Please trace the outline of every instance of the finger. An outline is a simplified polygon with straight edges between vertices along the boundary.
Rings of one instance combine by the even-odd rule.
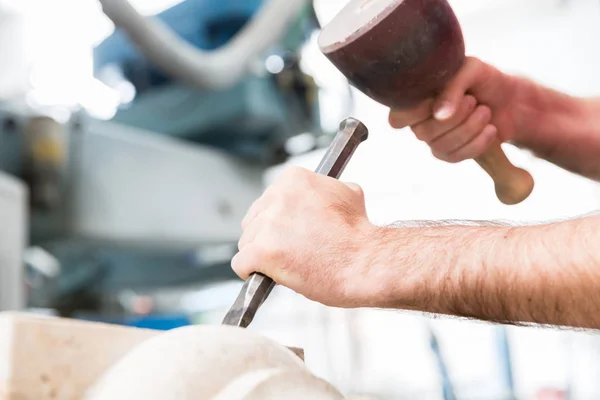
[[[454,163],[469,159],[477,158],[485,152],[498,137],[498,129],[493,125],[487,125],[481,133],[475,139],[452,154],[448,155],[449,161]]]
[[[433,107],[433,113],[435,118],[441,121],[448,120],[457,112],[461,99],[474,84],[482,77],[485,70],[485,64],[476,58],[470,57],[466,59],[464,64],[457,74],[450,80],[441,94],[437,98]]]
[[[273,197],[271,189],[270,188],[265,191],[261,197],[254,201],[247,213],[243,219],[241,224],[242,230],[245,230],[249,224],[251,224],[261,212],[267,208],[267,204],[269,204]]]
[[[257,217],[250,223],[245,228],[243,233],[238,242],[238,249],[241,251],[246,247],[254,242],[264,228],[264,224],[260,224],[260,217]]]
[[[231,266],[234,272],[242,279],[247,280],[249,276],[253,273],[264,273],[260,268],[262,264],[258,255],[258,254],[249,247],[249,248],[239,252],[232,258],[231,262]]]
[[[434,99],[428,99],[418,105],[410,109],[404,110],[391,110],[388,117],[390,126],[395,129],[400,129],[417,124],[426,120],[432,116],[432,108]]]
[[[344,182],[346,186],[356,194],[360,196],[364,196],[364,192],[361,186],[355,183],[349,182]]]
[[[239,252],[232,258],[231,265],[234,272],[245,281],[252,273],[261,273],[268,276],[276,282],[281,284],[282,282],[283,273],[281,268],[277,268],[277,261],[275,252],[271,253],[258,246],[249,245],[243,250]]]
[[[441,121],[431,118],[423,122],[412,127],[412,129],[418,139],[429,144],[448,132],[463,124],[474,111],[477,105],[476,98],[470,95],[465,95],[461,101],[461,104],[458,111],[453,117],[446,121]]]
[[[430,146],[437,154],[448,155],[455,152],[462,147],[471,141],[482,132],[486,125],[490,122],[492,115],[490,108],[482,105],[477,107],[474,111],[463,124],[440,137],[432,142]]]
[[[241,223],[242,230],[244,231],[251,222],[251,221],[255,219],[256,215],[259,213],[261,201],[262,197],[259,197],[258,199],[253,202],[243,219]]]

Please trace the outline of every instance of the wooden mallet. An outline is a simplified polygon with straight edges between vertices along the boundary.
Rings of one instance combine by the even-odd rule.
[[[459,21],[446,0],[351,0],[329,24],[323,28],[319,38],[319,45],[324,55],[334,64],[353,86],[374,100],[394,110],[400,110],[410,108],[439,93],[465,62],[465,44]],[[497,197],[504,204],[513,205],[524,201],[531,193],[534,187],[534,180],[528,172],[513,165],[502,150],[500,142],[496,142],[475,161],[493,178]]]

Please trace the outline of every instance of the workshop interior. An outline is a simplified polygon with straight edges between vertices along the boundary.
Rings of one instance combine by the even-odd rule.
[[[314,171],[346,117],[358,118],[369,128],[369,139],[358,150],[339,179],[359,183],[365,191],[369,217],[376,223],[426,219],[503,220],[526,222],[557,220],[592,212],[600,206],[600,187],[511,146],[503,148],[512,162],[527,169],[536,179],[535,189],[526,202],[511,206],[503,205],[494,194],[493,182],[470,162],[448,165],[434,158],[426,146],[407,131],[395,131],[388,126],[387,108],[358,91],[318,49],[318,32],[345,6],[347,0],[0,0],[0,311],[17,310],[81,320],[163,330],[198,324],[219,324],[244,284],[229,267],[241,233],[240,223],[249,207],[287,166],[298,165]],[[508,327],[397,311],[332,309],[310,301],[277,285],[248,329],[304,350],[308,368],[346,393],[371,399],[493,400],[600,399],[600,338],[597,334],[540,328]],[[600,2],[593,0],[450,0],[464,32],[466,51],[508,72],[522,75],[578,97],[600,95]]]

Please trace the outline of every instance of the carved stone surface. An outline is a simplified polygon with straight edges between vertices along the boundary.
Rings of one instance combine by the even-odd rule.
[[[286,399],[304,398],[330,400],[344,399],[342,395],[329,384],[313,376],[294,352],[264,337],[243,329],[227,326],[191,326],[170,331],[148,340],[135,347],[109,371],[105,374],[88,394],[86,400],[121,400],[129,399],[164,400],[206,399],[217,400]]]
[[[286,399],[343,400],[343,395],[328,383],[316,377],[308,370],[296,349],[289,349],[269,339],[245,329],[227,326],[191,326],[164,332],[58,318],[14,313],[0,313],[0,400],[112,400],[129,399],[162,400],[253,400]]]

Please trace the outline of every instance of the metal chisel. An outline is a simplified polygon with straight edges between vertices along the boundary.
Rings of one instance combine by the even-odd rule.
[[[338,132],[316,170],[316,173],[338,179],[358,146],[368,138],[368,130],[364,124],[354,118],[348,118],[341,123]],[[272,279],[260,273],[253,273],[244,284],[237,298],[223,320],[223,325],[231,325],[246,328],[252,321],[258,309],[267,298],[275,285]]]

